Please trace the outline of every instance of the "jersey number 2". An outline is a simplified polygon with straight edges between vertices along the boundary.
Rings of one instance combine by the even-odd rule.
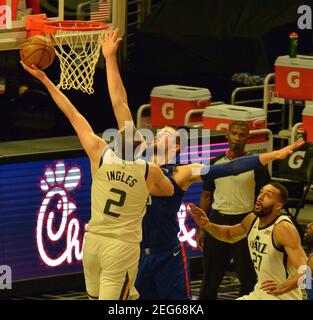
[[[120,197],[119,201],[116,201],[112,199],[108,199],[105,206],[103,213],[115,217],[119,217],[120,215],[120,214],[110,211],[111,204],[112,205],[114,205],[118,207],[122,207],[124,205],[126,197],[126,192],[122,190],[114,188],[112,188],[111,187],[110,192],[118,194]]]

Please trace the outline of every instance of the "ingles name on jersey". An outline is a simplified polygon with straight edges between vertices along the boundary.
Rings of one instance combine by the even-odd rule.
[[[130,175],[129,175],[124,172],[118,171],[107,171],[106,173],[109,181],[118,181],[122,182],[126,184],[130,187],[132,187],[137,183],[137,179],[135,179]]]

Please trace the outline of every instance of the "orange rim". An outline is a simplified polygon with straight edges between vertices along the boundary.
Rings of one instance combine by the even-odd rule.
[[[82,21],[72,20],[69,20],[65,21],[51,21],[44,23],[43,28],[42,30],[46,33],[55,33],[59,30],[66,31],[99,31],[107,29],[109,26],[108,24],[101,22]]]

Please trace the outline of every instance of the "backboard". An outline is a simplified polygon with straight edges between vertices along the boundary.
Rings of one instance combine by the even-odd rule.
[[[19,49],[21,44],[26,41],[27,35],[25,28],[25,16],[34,14],[45,13],[48,19],[57,20],[88,20],[105,22],[110,25],[119,28],[119,34],[123,36],[125,31],[126,11],[126,0],[108,0],[104,1],[94,0],[89,1],[83,0],[0,0],[0,51]]]

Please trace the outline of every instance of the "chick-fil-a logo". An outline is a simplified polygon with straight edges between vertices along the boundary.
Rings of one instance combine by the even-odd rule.
[[[191,247],[195,248],[197,247],[197,243],[194,237],[196,233],[196,229],[194,228],[193,227],[190,231],[186,226],[187,212],[188,203],[182,203],[180,208],[178,212],[177,213],[178,221],[180,230],[178,234],[178,237],[181,242],[187,242]]]
[[[81,172],[79,167],[74,166],[67,169],[63,161],[60,161],[55,164],[55,167],[49,167],[45,169],[44,176],[40,182],[40,188],[45,194],[38,213],[36,231],[37,241],[37,245],[40,256],[46,265],[53,267],[58,266],[64,263],[72,263],[74,254],[76,260],[82,260],[82,250],[83,244],[79,237],[80,233],[80,225],[78,219],[73,215],[76,208],[75,203],[70,199],[70,195],[76,188],[79,184],[81,179]],[[54,246],[65,237],[66,244],[63,252],[56,257],[53,257],[51,251],[49,255],[49,246],[46,244],[48,239]],[[56,229],[55,224],[60,225]],[[53,206],[54,202],[57,205]],[[56,216],[61,214],[61,217]],[[60,223],[55,222],[60,220]]]

